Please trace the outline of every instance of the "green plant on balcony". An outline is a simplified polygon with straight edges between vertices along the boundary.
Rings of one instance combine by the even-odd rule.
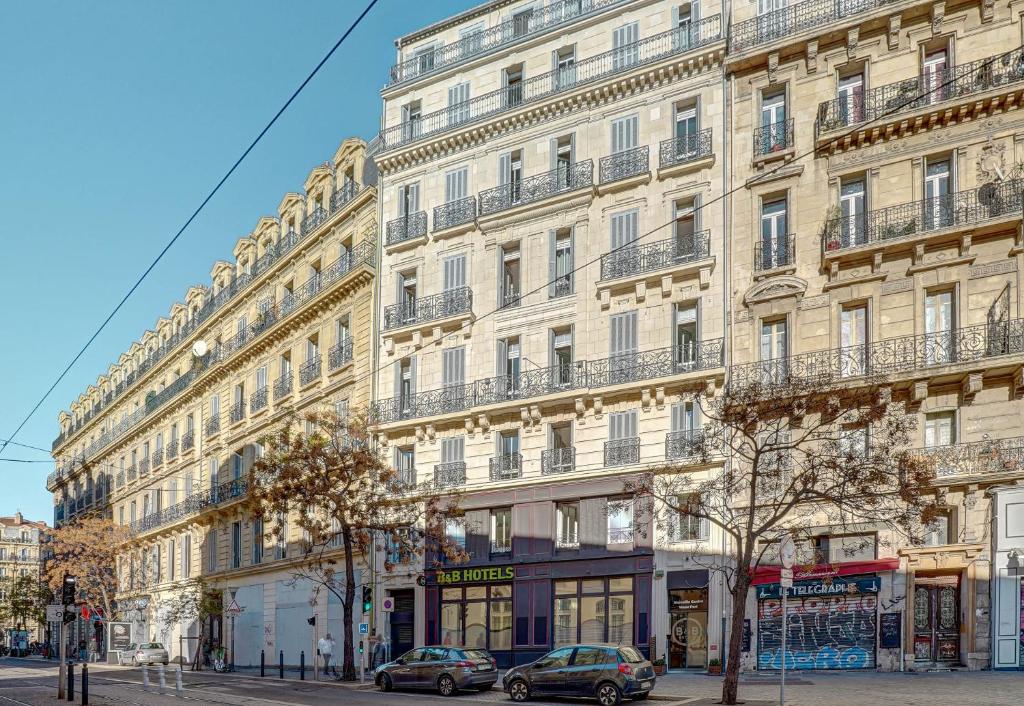
[[[908,221],[901,223],[886,224],[881,228],[880,235],[880,240],[896,239],[906,237],[917,231],[917,219],[913,218]]]
[[[820,234],[821,241],[824,245],[825,251],[829,252],[837,250],[841,247],[839,235],[839,230],[841,211],[838,206],[832,204],[826,210]]]

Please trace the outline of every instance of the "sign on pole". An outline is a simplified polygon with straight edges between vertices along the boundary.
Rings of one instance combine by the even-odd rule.
[[[232,616],[236,616],[243,612],[244,612],[244,608],[238,605],[236,600],[232,599],[228,607],[224,611],[227,615]]]
[[[48,622],[60,622],[63,620],[64,614],[63,606],[55,605],[48,605],[46,608],[46,616]]]
[[[381,601],[381,608],[383,612],[387,612],[389,613],[394,611],[394,597],[384,597]]]
[[[359,634],[363,635],[367,635],[369,632],[369,624],[364,622],[360,622],[358,628]]]
[[[795,544],[791,536],[787,533],[782,538],[780,542],[779,553],[782,566],[786,569],[792,569],[795,563],[796,553],[796,549]]]
[[[793,584],[794,573],[792,568],[782,568],[780,571],[780,586],[786,588],[792,588]]]

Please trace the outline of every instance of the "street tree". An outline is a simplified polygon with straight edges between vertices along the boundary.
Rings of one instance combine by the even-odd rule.
[[[45,624],[45,609],[53,596],[47,585],[40,580],[37,571],[23,575],[14,575],[0,579],[0,624],[19,630],[26,630],[30,621],[40,625]]]
[[[332,593],[341,602],[343,617],[343,653],[342,680],[356,679],[352,631],[354,607],[357,600],[355,573],[358,560],[365,568],[371,551],[386,550],[384,570],[389,570],[394,561],[430,551],[449,561],[462,560],[462,549],[446,537],[446,523],[461,516],[457,493],[438,494],[432,485],[395,470],[374,441],[366,415],[358,414],[343,418],[332,411],[315,411],[302,415],[292,415],[261,441],[265,451],[252,467],[248,476],[248,504],[254,516],[273,519],[268,534],[280,542],[288,543],[287,526],[301,530],[300,554],[290,570],[294,582],[307,581],[313,588],[313,599]]]
[[[212,589],[202,576],[179,583],[174,589],[170,597],[161,602],[160,609],[161,620],[166,624],[186,626],[193,623],[198,624],[199,632],[191,663],[191,671],[200,671],[202,667],[202,649],[207,636],[206,631],[211,617],[221,614],[223,607],[222,592]]]
[[[51,590],[58,593],[66,573],[75,576],[77,581],[78,598],[83,601],[93,615],[99,613],[103,622],[116,619],[118,615],[115,597],[118,590],[117,557],[131,541],[131,534],[127,527],[115,524],[112,520],[88,515],[53,530],[46,545],[53,557],[46,562],[45,579]]]
[[[723,531],[731,546],[731,556],[708,560],[709,567],[722,572],[731,597],[731,619],[721,703],[736,705],[745,610],[755,568],[788,532],[799,540],[812,527],[826,527],[836,535],[872,527],[882,535],[916,542],[935,514],[932,464],[910,450],[917,418],[877,380],[861,380],[859,386],[844,385],[842,377],[825,374],[797,375],[786,369],[768,368],[734,376],[724,390],[699,392],[694,399],[706,424],[681,441],[680,455],[689,457],[689,465],[676,461],[644,474],[629,484],[629,490],[649,502],[648,516],[667,529],[682,521],[705,521]],[[710,474],[694,473],[693,462],[713,465]]]

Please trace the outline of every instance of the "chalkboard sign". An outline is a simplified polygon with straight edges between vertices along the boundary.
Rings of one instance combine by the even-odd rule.
[[[751,619],[744,619],[742,638],[742,652],[750,652],[751,648],[752,633],[751,626]]]
[[[901,644],[902,617],[900,613],[883,613],[880,617],[880,647],[884,649],[893,649],[900,648]]]

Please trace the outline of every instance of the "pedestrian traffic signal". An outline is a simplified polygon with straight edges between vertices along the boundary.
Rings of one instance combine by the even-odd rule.
[[[315,626],[316,624],[316,617],[315,615],[307,619],[307,623],[311,626]]]
[[[62,603],[66,606],[71,605],[75,603],[76,595],[77,582],[75,577],[70,575],[65,574],[62,586]]]
[[[372,611],[373,591],[371,586],[363,586],[363,613],[368,614]]]
[[[364,641],[360,639],[358,650],[359,654],[363,654],[364,652]]]

